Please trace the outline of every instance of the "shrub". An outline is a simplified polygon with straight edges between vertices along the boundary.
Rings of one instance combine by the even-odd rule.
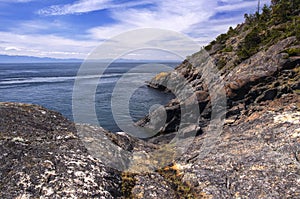
[[[230,45],[228,46],[227,46],[221,51],[224,52],[232,52],[233,51],[233,47]]]
[[[300,24],[297,24],[295,27],[295,35],[298,41],[300,41]]]
[[[229,37],[227,34],[223,34],[219,35],[216,39],[216,42],[222,44],[224,44]]]
[[[288,55],[291,56],[299,56],[300,54],[300,48],[291,48],[287,50],[286,49],[286,53],[290,54]]]
[[[227,63],[226,60],[223,58],[221,58],[221,59],[217,61],[217,67],[220,71]]]

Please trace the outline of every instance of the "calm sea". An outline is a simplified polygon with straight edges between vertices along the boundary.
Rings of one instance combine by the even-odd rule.
[[[5,102],[18,102],[36,104],[43,106],[52,110],[58,111],[71,120],[73,120],[72,107],[72,94],[76,75],[82,63],[27,63],[21,64],[0,64],[0,101]],[[85,82],[95,82],[95,78],[99,80],[95,95],[95,108],[99,124],[103,127],[111,131],[115,132],[120,130],[116,124],[112,115],[111,106],[111,101],[112,93],[117,81],[126,73],[128,75],[131,69],[141,64],[139,63],[112,63],[105,71],[101,78],[93,74],[92,70],[90,74],[86,73]],[[145,85],[141,85],[130,98],[129,105],[130,114],[133,121],[143,118],[149,111],[150,107],[156,104],[166,104],[174,95],[165,93],[149,88]],[[163,63],[170,67],[175,67],[178,63]],[[142,74],[131,74],[134,75],[144,75]],[[95,121],[90,122],[95,124]]]

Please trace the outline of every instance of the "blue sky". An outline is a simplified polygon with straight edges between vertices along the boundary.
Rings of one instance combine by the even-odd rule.
[[[0,0],[0,54],[9,55],[21,55],[42,57],[65,58],[84,58],[97,46],[102,42],[111,38],[121,33],[139,28],[161,28],[174,31],[185,34],[190,37],[201,45],[205,45],[219,34],[227,31],[229,26],[235,27],[237,24],[243,22],[244,13],[254,13],[257,7],[257,0],[145,0]],[[269,0],[261,0],[261,4],[269,4]],[[143,59],[143,57],[135,56],[130,58]]]

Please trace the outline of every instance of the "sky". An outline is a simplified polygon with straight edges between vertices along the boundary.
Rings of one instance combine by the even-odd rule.
[[[17,55],[41,57],[62,58],[74,58],[85,59],[96,47],[122,33],[141,28],[158,28],[173,31],[187,36],[201,46],[206,45],[221,33],[225,33],[230,26],[234,27],[238,24],[244,22],[244,13],[254,13],[257,8],[257,0],[141,0],[0,0],[0,55]],[[148,53],[129,53],[126,58],[135,59],[160,59],[156,53],[146,52]],[[269,4],[270,0],[261,0],[261,4]],[[162,42],[166,38],[161,38]],[[186,56],[190,53],[186,51]],[[178,48],[183,47],[178,45]]]

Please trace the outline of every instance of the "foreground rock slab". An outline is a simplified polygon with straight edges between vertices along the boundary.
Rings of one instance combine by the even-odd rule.
[[[38,106],[13,103],[0,103],[0,164],[0,198],[37,198],[41,197],[46,198],[115,198],[121,195],[121,177],[120,172],[106,167],[100,161],[89,155],[87,151],[76,135],[75,125],[56,112],[50,111]]]

